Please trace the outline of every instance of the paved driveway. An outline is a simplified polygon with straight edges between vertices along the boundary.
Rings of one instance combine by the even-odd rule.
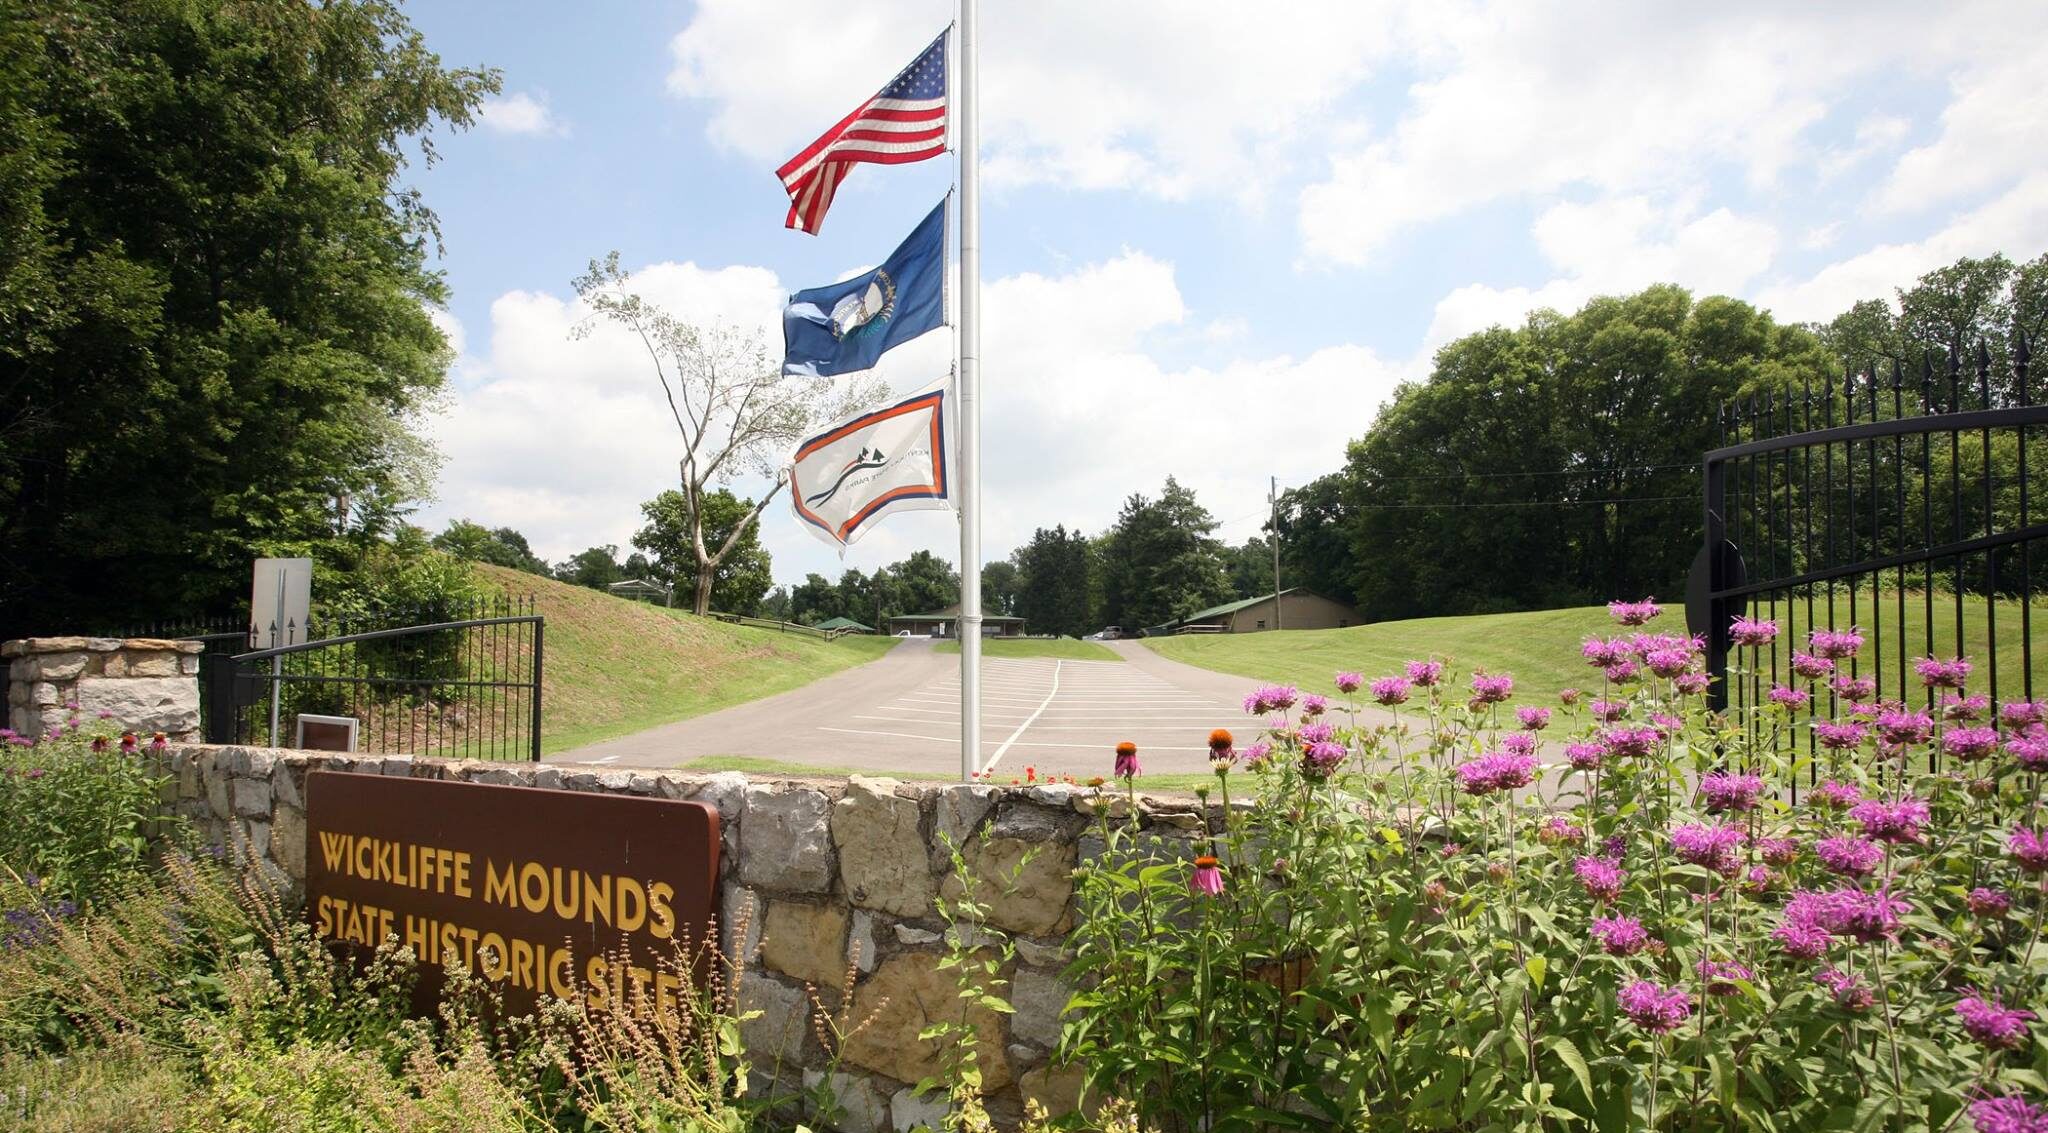
[[[617,766],[672,767],[706,755],[747,755],[849,770],[958,772],[959,657],[936,653],[929,639],[909,639],[879,660],[785,694],[549,757],[556,762],[599,762]],[[1111,643],[1125,662],[983,658],[983,764],[1003,779],[1034,766],[1040,774],[1107,775],[1115,743],[1127,739],[1139,743],[1145,768],[1151,773],[1206,771],[1206,736],[1217,725],[1242,729],[1241,699],[1253,682],[1167,661],[1134,642]]]

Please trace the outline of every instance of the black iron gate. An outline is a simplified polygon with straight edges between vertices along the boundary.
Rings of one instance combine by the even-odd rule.
[[[207,742],[297,747],[302,717],[329,717],[354,721],[357,752],[487,759],[540,759],[545,619],[531,613],[375,629],[227,655],[202,657],[203,717]]]
[[[1839,384],[1754,398],[1723,409],[1723,445],[1705,455],[1705,541],[1693,570],[1687,605],[1690,628],[1706,637],[1714,707],[1761,705],[1776,687],[1811,693],[1813,716],[1830,716],[1848,700],[1890,699],[1936,712],[1944,706],[1912,665],[1920,657],[1969,657],[1974,667],[1968,686],[1996,712],[2001,701],[2033,700],[2039,680],[2031,638],[2033,595],[2046,579],[2048,526],[2039,516],[2033,433],[2048,423],[2048,406],[2034,404],[2028,382],[2029,351],[2022,336],[2006,371],[1995,376],[1989,352],[1980,344],[1972,363],[1923,361],[1913,375],[1897,362],[1847,374]],[[1793,668],[1795,654],[1809,653],[1812,631],[1860,630],[1866,645],[1825,678],[1802,677]],[[1741,616],[1776,622],[1775,640],[1731,650],[1731,624]]]

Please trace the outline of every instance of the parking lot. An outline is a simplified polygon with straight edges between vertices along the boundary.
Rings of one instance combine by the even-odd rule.
[[[1216,726],[1241,727],[1241,698],[1252,682],[1169,662],[1134,642],[1115,642],[1125,662],[983,658],[982,764],[999,782],[1025,775],[1107,775],[1114,744],[1127,739],[1138,744],[1147,773],[1205,771],[1207,734]],[[883,659],[792,692],[550,758],[624,766],[671,767],[708,755],[743,755],[844,770],[938,773],[958,772],[959,656],[937,653],[929,639],[909,639]]]

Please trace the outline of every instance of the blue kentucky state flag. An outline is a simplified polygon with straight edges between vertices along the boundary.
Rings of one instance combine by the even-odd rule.
[[[878,268],[843,282],[796,292],[784,308],[785,373],[829,376],[872,368],[884,352],[940,326],[944,322],[945,204],[943,200]]]

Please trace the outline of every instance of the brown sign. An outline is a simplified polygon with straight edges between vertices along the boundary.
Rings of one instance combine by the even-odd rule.
[[[369,950],[389,937],[411,948],[419,962],[423,1003],[438,991],[444,965],[451,961],[498,986],[514,1014],[527,1012],[544,996],[647,1013],[676,1010],[676,996],[709,931],[716,895],[720,823],[715,809],[700,803],[527,788],[317,771],[307,775],[307,911],[320,938]]]

